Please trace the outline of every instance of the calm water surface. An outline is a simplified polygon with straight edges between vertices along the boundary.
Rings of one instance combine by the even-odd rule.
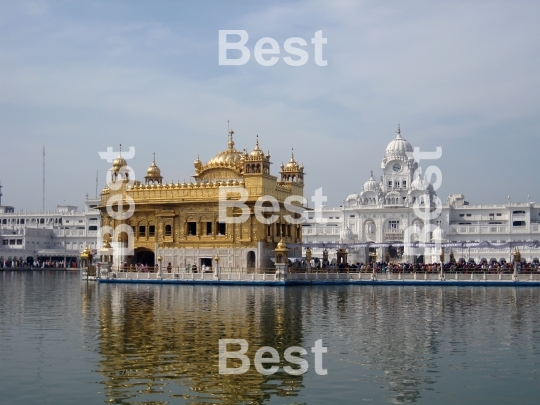
[[[78,273],[51,271],[21,272],[0,272],[0,404],[185,404],[338,404],[415,402],[433,404],[538,404],[540,391],[540,288],[484,287],[399,287],[345,286],[276,288],[270,287],[165,286],[97,284],[80,281]],[[301,376],[291,376],[281,371],[271,376],[260,375],[253,366],[245,375],[219,375],[218,370],[218,342],[219,338],[239,338],[248,340],[250,359],[261,346],[273,346],[281,355],[289,346],[302,346],[308,350],[309,371]],[[329,351],[323,357],[327,375],[316,375],[310,348],[320,338]]]

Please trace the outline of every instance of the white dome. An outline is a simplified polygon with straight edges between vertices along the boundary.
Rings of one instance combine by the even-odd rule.
[[[386,151],[381,167],[385,168],[386,163],[390,162],[393,160],[398,160],[407,161],[411,158],[408,154],[413,153],[413,148],[410,143],[405,140],[401,135],[399,124],[396,138],[389,143],[386,149]]]
[[[378,192],[379,190],[379,184],[374,178],[372,173],[370,179],[366,182],[365,183],[363,187],[363,192],[373,191],[374,192]]]
[[[354,193],[350,195],[349,195],[346,200],[347,201],[353,201],[358,200],[359,197],[358,194]]]
[[[353,240],[353,234],[349,227],[346,226],[345,228],[340,231],[340,240],[346,241],[347,240]]]
[[[391,141],[388,145],[386,149],[386,157],[403,157],[408,159],[407,152],[413,152],[413,149],[410,143],[403,138],[399,132],[395,139]]]

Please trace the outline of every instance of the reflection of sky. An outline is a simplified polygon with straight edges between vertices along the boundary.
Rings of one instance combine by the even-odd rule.
[[[372,402],[377,403],[422,402],[432,404],[452,404],[536,403],[538,381],[536,374],[540,351],[537,310],[540,303],[540,289],[536,288],[329,286],[306,288],[116,285],[81,284],[78,274],[59,272],[0,272],[0,396],[7,403],[37,404],[46,401],[57,404],[96,403],[111,400],[121,403],[230,403],[247,402],[276,404],[291,403],[319,404]],[[263,345],[274,346],[281,355],[287,346],[300,345],[309,350],[316,339],[322,339],[329,352],[323,356],[328,376],[314,374],[312,353],[307,354],[310,370],[302,377],[291,377],[283,373],[268,377],[260,376],[253,368],[243,376],[221,376],[217,374],[217,340],[222,337],[246,338],[250,344],[250,358]]]
[[[96,302],[85,305],[82,322],[78,271],[71,274],[57,271],[17,272],[1,271],[0,276],[0,402],[4,404],[41,404],[45,401],[59,405],[70,405],[80,403],[86,398],[100,401],[99,384],[103,379],[95,374],[95,365],[100,357],[92,351],[96,337]]]
[[[135,395],[138,400],[169,392],[176,397],[204,400],[210,392],[213,399],[228,403],[253,400],[273,403],[283,396],[292,396],[298,403],[330,403],[335,397],[352,404],[358,398],[384,400],[394,403],[416,402],[433,396],[434,401],[452,397],[459,398],[453,380],[463,384],[469,395],[476,395],[473,390],[479,383],[490,384],[497,374],[478,375],[478,368],[489,370],[490,365],[501,368],[507,340],[521,340],[523,336],[522,315],[531,321],[531,312],[522,313],[516,290],[508,289],[343,287],[301,288],[228,288],[179,286],[168,288],[143,287],[137,292],[130,286],[107,286],[111,289],[103,303],[108,303],[116,295],[120,295],[120,312],[111,311],[111,320],[122,321],[116,328],[107,329],[101,340],[102,363],[101,373],[108,378],[108,395],[114,398]],[[250,344],[251,359],[256,348],[266,345],[274,347],[281,353],[290,345],[302,345],[308,350],[309,372],[301,378],[290,377],[281,372],[269,378],[258,375],[252,367],[245,376],[215,376],[217,364],[215,342],[219,336],[245,338]],[[322,357],[329,376],[315,376],[310,348],[321,337],[330,351]],[[130,357],[130,352],[140,352],[142,347],[149,347],[150,355]],[[539,297],[536,292],[525,299],[527,307]],[[510,326],[510,335],[503,334],[501,322]],[[496,335],[500,340],[485,341],[486,335]],[[151,343],[139,345],[141,336]],[[135,388],[149,396],[134,394]],[[509,312],[501,312],[501,307],[508,306]],[[524,384],[524,393],[532,389]],[[147,374],[136,375],[142,368]]]
[[[227,120],[231,120],[237,148],[251,150],[259,133],[262,149],[271,151],[274,175],[281,161],[288,159],[291,146],[306,168],[306,194],[322,186],[332,205],[359,189],[373,168],[376,176],[385,147],[394,136],[399,121],[405,138],[425,150],[443,147],[443,158],[436,162],[445,177],[439,195],[444,202],[449,193],[463,192],[471,203],[504,203],[509,194],[513,201],[540,200],[531,163],[537,160],[535,145],[540,127],[538,113],[540,92],[538,2],[361,2],[295,1],[253,2],[162,2],[104,1],[70,2],[21,0],[0,2],[0,129],[4,153],[0,162],[4,192],[3,202],[25,210],[41,208],[41,198],[34,198],[41,189],[41,145],[47,146],[47,209],[64,202],[80,205],[86,191],[93,197],[97,169],[102,189],[108,164],[100,160],[97,153],[120,143],[137,148],[132,164],[138,179],[143,177],[154,153],[166,180],[181,180],[193,174],[192,164],[198,153],[204,162],[226,147]],[[273,67],[261,67],[253,59],[244,66],[218,66],[218,32],[221,28],[247,30],[251,51],[256,40],[268,36],[282,45],[287,37],[302,37],[309,43],[315,31],[322,30],[329,43],[323,48],[328,67],[314,66],[312,45],[307,46],[311,58],[304,67],[289,67],[281,61]]]
[[[434,287],[417,288],[401,287],[369,287],[363,288],[344,287],[340,288],[315,288],[309,293],[311,310],[304,317],[304,334],[307,342],[323,337],[330,347],[327,366],[329,370],[328,379],[305,378],[302,393],[310,397],[317,396],[321,403],[331,402],[338,394],[343,403],[374,402],[416,402],[445,404],[466,403],[484,404],[517,402],[532,403],[536,390],[535,369],[538,361],[540,338],[534,334],[536,322],[533,307],[538,304],[540,290],[535,289]]]

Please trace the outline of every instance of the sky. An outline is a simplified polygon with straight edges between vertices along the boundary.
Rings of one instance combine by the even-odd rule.
[[[197,155],[204,162],[226,148],[228,124],[233,130],[236,149],[252,151],[258,133],[261,148],[271,151],[272,174],[277,175],[282,161],[287,162],[293,147],[295,156],[306,168],[305,197],[321,186],[330,206],[338,206],[350,193],[359,192],[372,171],[379,179],[385,147],[395,137],[398,123],[403,137],[426,152],[442,147],[441,159],[423,164],[438,166],[444,176],[437,193],[444,202],[449,194],[462,193],[471,204],[497,204],[530,200],[539,202],[540,66],[540,2],[466,1],[276,1],[272,2],[174,1],[0,1],[0,180],[2,187],[2,204],[25,210],[42,209],[42,151],[45,146],[45,208],[52,211],[59,203],[82,206],[86,193],[92,198],[104,187],[109,163],[99,157],[102,150],[135,147],[135,157],[128,161],[138,180],[143,178],[154,154],[165,180],[189,181]],[[218,65],[218,30],[246,30],[250,60],[242,66]],[[285,40],[298,36],[307,42],[308,61],[303,66],[289,66],[283,61]],[[261,66],[253,55],[256,41],[264,37],[274,38],[282,50],[274,66]],[[327,43],[322,47],[327,66],[317,66],[311,38],[320,30]]]

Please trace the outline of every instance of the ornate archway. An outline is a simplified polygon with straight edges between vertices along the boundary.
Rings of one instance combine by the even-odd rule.
[[[155,262],[155,256],[153,251],[149,249],[145,248],[136,248],[134,254],[135,252],[134,259],[134,264],[136,264],[140,263],[144,265],[146,264],[149,266],[153,266]]]

